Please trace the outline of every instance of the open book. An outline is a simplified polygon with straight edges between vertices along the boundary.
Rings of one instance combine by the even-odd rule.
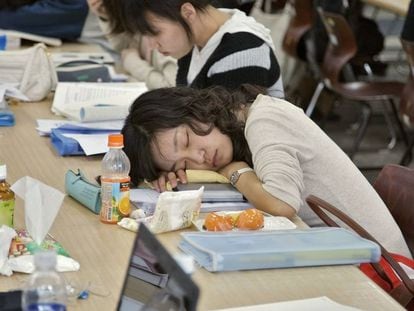
[[[44,43],[51,46],[60,46],[62,45],[62,41],[60,39],[38,35],[28,33],[19,31],[11,30],[0,29],[0,34],[22,39],[37,42]]]
[[[52,106],[52,112],[65,116],[73,120],[84,122],[112,120],[117,120],[124,119],[128,113],[129,107],[138,96],[147,91],[146,83],[104,83],[60,82],[57,86]]]

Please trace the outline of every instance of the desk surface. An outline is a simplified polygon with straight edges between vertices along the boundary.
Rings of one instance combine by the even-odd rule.
[[[201,289],[201,295],[199,303],[199,310],[204,310],[265,303],[322,296],[326,296],[340,303],[357,307],[366,310],[403,310],[398,304],[353,266],[339,266],[335,267],[324,267],[217,273],[210,273],[200,268],[192,275]],[[50,232],[80,264],[80,271],[63,274],[68,281],[79,288],[89,288],[102,296],[92,294],[87,300],[71,302],[69,310],[114,310],[118,300],[128,262],[129,255],[133,240],[134,234],[115,225],[101,224],[97,216],[67,196]],[[21,103],[11,107],[16,116],[16,126],[8,128],[0,128],[0,159],[8,165],[8,181],[12,183],[24,176],[29,175],[64,192],[64,175],[67,169],[83,169],[89,178],[99,174],[101,156],[87,157],[61,157],[57,155],[48,138],[38,136],[35,128],[37,118],[52,118],[50,99],[39,103]],[[27,279],[27,275],[15,273],[11,278],[0,276],[0,291],[21,288]],[[177,252],[178,233],[167,233],[158,236],[171,252]],[[16,228],[24,226],[23,203],[19,198],[16,203],[15,224]]]
[[[364,0],[362,1],[366,3],[387,11],[394,13],[401,16],[406,16],[408,9],[410,0]]]

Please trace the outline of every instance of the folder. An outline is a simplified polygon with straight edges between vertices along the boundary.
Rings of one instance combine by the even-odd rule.
[[[202,232],[185,232],[181,234],[182,238],[179,247],[185,252],[193,256],[198,263],[209,271],[226,271],[297,267],[331,265],[356,264],[366,262],[378,262],[381,254],[380,248],[377,244],[343,228],[308,228],[310,229],[271,231]]]
[[[95,129],[77,128],[73,127],[71,128],[68,126],[67,128],[63,127],[56,128],[51,130],[51,134],[50,135],[52,144],[54,148],[55,148],[59,155],[63,156],[74,155],[85,155],[84,151],[78,142],[78,141],[70,137],[66,137],[64,134],[70,133],[75,134],[90,134],[119,133],[119,130]]]

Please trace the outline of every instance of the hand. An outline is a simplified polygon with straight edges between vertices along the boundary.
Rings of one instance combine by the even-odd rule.
[[[163,192],[167,190],[166,188],[166,184],[169,180],[172,188],[178,187],[177,186],[179,180],[182,183],[187,183],[187,179],[186,174],[184,170],[181,169],[176,172],[162,172],[157,180],[155,180],[151,182],[155,189],[159,192]]]
[[[245,162],[241,161],[237,162],[232,162],[221,169],[218,172],[224,176],[229,180],[232,173],[240,169],[245,168],[250,166]]]
[[[100,17],[104,18],[108,18],[108,15],[104,6],[102,2],[102,0],[87,0],[90,10],[95,14]]]

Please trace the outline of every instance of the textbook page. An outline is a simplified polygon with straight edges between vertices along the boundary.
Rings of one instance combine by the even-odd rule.
[[[60,82],[57,86],[54,97],[52,107],[52,112],[62,115],[77,121],[99,121],[119,119],[124,119],[128,111],[129,107],[138,96],[147,91],[146,83],[96,83],[74,82]],[[93,110],[91,114],[89,110]],[[101,107],[102,112],[99,112]],[[94,120],[93,116],[97,117]]]

